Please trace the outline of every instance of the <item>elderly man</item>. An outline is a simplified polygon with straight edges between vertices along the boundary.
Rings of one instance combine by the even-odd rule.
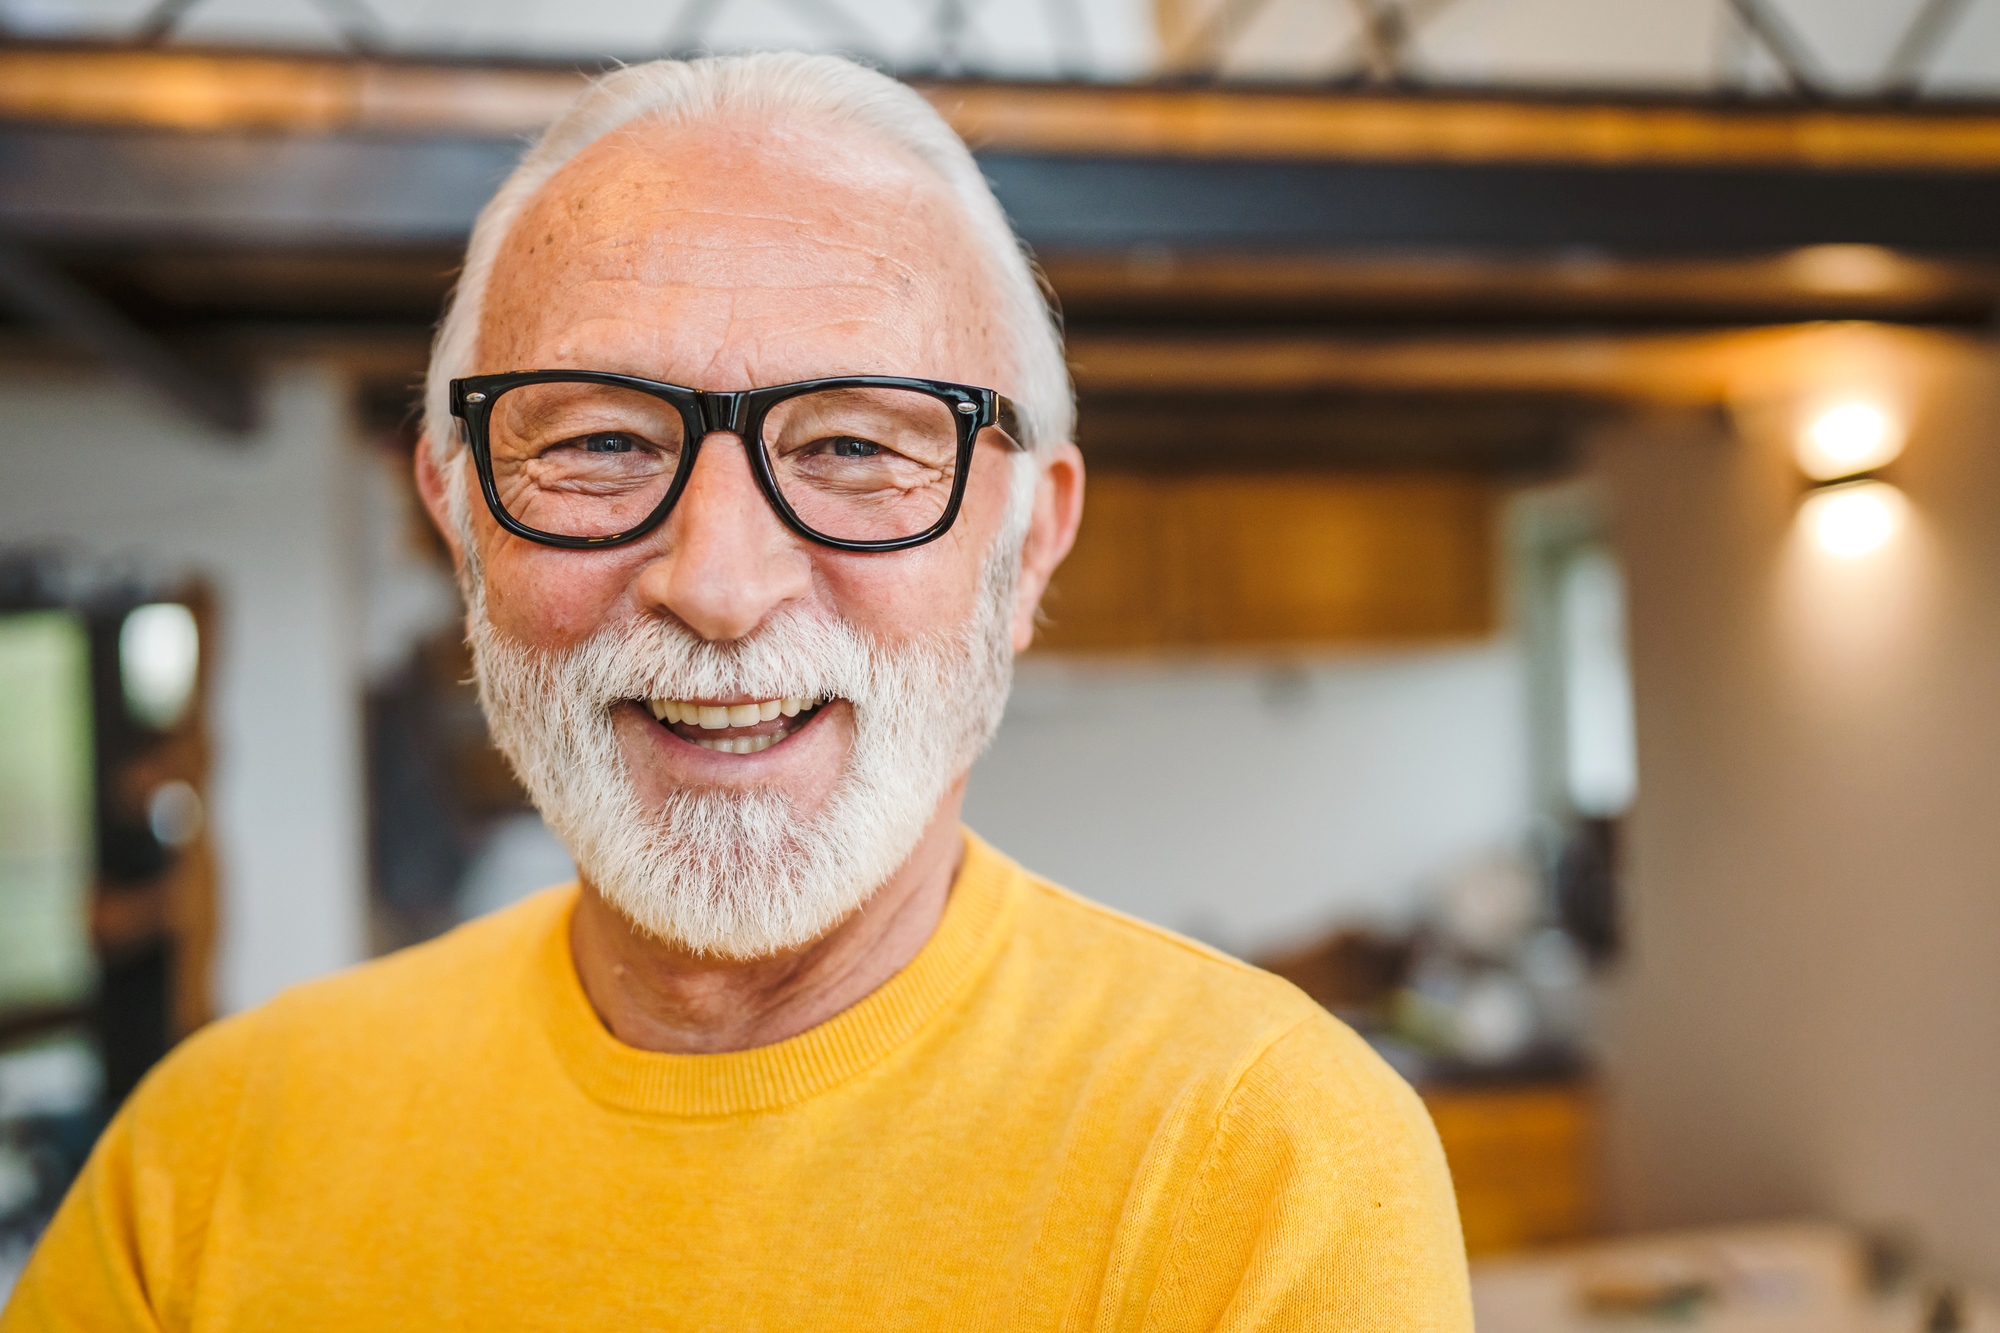
[[[1422,1106],[1358,1039],[1286,983],[1039,882],[959,826],[966,771],[994,730],[1039,598],[1080,519],[1082,475],[1061,348],[1027,263],[967,152],[917,94],[831,58],[771,56],[629,67],[600,82],[529,154],[480,219],[435,355],[418,483],[460,563],[480,686],[494,733],[583,878],[393,958],[302,989],[190,1039],[123,1109],[31,1262],[4,1322],[7,1333],[44,1328],[1469,1329],[1469,1306],[1450,1184]]]

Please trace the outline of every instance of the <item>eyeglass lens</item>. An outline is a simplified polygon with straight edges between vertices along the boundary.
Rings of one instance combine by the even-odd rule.
[[[951,405],[927,393],[894,388],[850,387],[812,391],[783,400],[767,411],[759,440],[782,498],[806,527],[824,536],[847,541],[897,540],[926,532],[940,520],[949,504],[957,468],[958,424]],[[587,383],[557,382],[515,386],[494,399],[487,434],[495,487],[506,513],[526,527],[553,535],[588,538],[627,532],[653,512],[673,483],[686,443],[683,419],[674,405],[636,390]]]

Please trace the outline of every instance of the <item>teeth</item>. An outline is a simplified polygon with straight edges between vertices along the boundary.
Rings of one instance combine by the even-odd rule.
[[[728,738],[712,740],[701,739],[694,742],[702,748],[721,753],[731,753],[741,755],[759,753],[785,737],[777,735],[752,737]]]
[[[667,698],[648,699],[645,703],[655,719],[666,723],[693,725],[709,730],[757,725],[781,717],[791,718],[818,706],[824,700],[811,696],[788,696],[732,705],[704,705]]]

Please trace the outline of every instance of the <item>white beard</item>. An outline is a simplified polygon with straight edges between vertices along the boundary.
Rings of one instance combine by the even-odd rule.
[[[481,697],[495,740],[592,887],[642,931],[692,951],[743,960],[793,950],[821,937],[856,910],[907,861],[951,784],[966,772],[996,731],[1012,681],[1011,630],[1020,541],[1006,530],[985,563],[978,608],[959,631],[897,644],[874,643],[843,620],[797,611],[782,613],[741,641],[711,644],[665,616],[610,628],[569,650],[545,655],[508,637],[491,625],[478,572],[468,571],[468,629]],[[611,719],[611,707],[629,699],[843,697],[853,709],[854,748],[821,809],[802,817],[779,789],[683,788],[649,810],[632,783]]]

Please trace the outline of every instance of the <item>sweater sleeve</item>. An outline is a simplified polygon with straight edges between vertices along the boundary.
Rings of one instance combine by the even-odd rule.
[[[145,1079],[107,1128],[35,1250],[0,1318],[0,1333],[176,1329],[188,1324],[197,1268],[220,1173],[233,1135],[246,1074],[250,1017],[217,1023],[185,1042]]]
[[[1246,1071],[1222,1108],[1212,1142],[1183,1202],[1144,1322],[1147,1331],[1395,1330],[1399,1333],[1471,1333],[1472,1316],[1464,1250],[1452,1187],[1438,1138],[1420,1099],[1357,1035],[1320,1013],[1305,1020],[1274,1042]]]

